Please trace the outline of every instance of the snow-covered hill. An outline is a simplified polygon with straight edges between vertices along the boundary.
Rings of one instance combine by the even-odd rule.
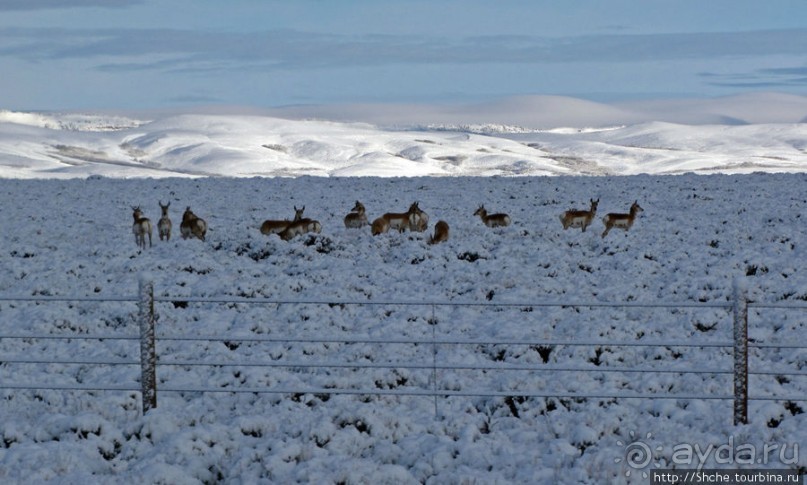
[[[284,118],[262,115],[212,114],[159,115],[145,120],[117,116],[0,112],[0,178],[68,178],[98,175],[114,177],[259,176],[472,176],[509,175],[676,174],[689,171],[705,173],[800,172],[807,170],[807,124],[798,123],[807,113],[807,101],[791,95],[785,100],[768,97],[706,103],[700,118],[674,114],[667,119],[693,119],[723,124],[683,124],[655,121],[634,105],[628,117],[615,107],[564,98],[534,100],[512,99],[494,105],[469,108],[449,117],[434,115],[422,108],[420,123],[375,124]],[[575,121],[582,124],[548,124],[547,120],[532,122],[523,115],[539,109],[550,109],[556,122]],[[370,112],[355,115],[373,122],[381,121]],[[677,112],[668,103],[651,109]],[[294,112],[275,110],[274,114],[301,116]],[[321,107],[319,114],[338,116]],[[577,113],[577,118],[564,117],[565,112]],[[398,121],[413,119],[413,115],[398,117]],[[465,115],[467,122],[451,122]],[[747,119],[762,121],[745,125]]]

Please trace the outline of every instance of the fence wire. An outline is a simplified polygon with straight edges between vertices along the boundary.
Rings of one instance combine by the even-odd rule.
[[[729,340],[693,341],[653,339],[648,340],[500,338],[461,338],[437,337],[434,324],[431,339],[356,335],[342,335],[307,337],[278,337],[255,335],[192,335],[157,333],[157,342],[279,343],[292,344],[368,344],[430,346],[434,349],[431,362],[390,361],[386,362],[351,362],[314,360],[282,361],[195,360],[158,356],[158,367],[208,367],[322,369],[396,369],[431,371],[433,378],[432,387],[399,389],[298,386],[260,387],[251,386],[233,387],[189,386],[167,383],[160,383],[159,392],[196,393],[314,394],[450,397],[510,397],[607,399],[733,400],[736,396],[717,393],[603,392],[538,391],[527,389],[499,391],[488,389],[449,390],[437,387],[437,371],[517,371],[537,373],[658,374],[734,375],[732,368],[644,367],[592,365],[452,363],[437,359],[437,348],[463,346],[626,347],[699,348],[732,349],[735,343]],[[219,297],[209,298],[155,295],[152,302],[194,304],[295,305],[381,307],[414,307],[431,308],[432,320],[437,307],[588,308],[706,309],[713,308],[732,310],[734,301],[697,303],[691,302],[534,302],[382,301],[348,301]],[[57,359],[46,356],[0,355],[0,367],[19,365],[139,366],[142,362],[135,358],[83,358]],[[142,392],[136,378],[131,384],[33,383],[14,383],[3,379],[0,390],[25,390]],[[72,333],[68,334],[0,333],[1,340],[53,340],[66,342],[81,341],[141,341],[137,335]],[[137,303],[141,298],[126,296],[98,297],[37,295],[33,296],[0,296],[0,302],[64,303],[69,302],[111,303],[120,302]],[[751,368],[748,375],[799,377],[807,377],[807,369],[755,369]],[[770,349],[807,349],[807,344],[795,342],[752,342],[747,343],[749,348]],[[748,308],[763,309],[807,310],[807,303],[770,303],[748,302]],[[773,396],[751,394],[749,401],[807,401],[804,395]]]

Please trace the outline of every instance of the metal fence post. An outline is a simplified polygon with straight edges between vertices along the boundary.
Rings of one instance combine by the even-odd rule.
[[[147,276],[141,276],[139,291],[139,314],[140,336],[141,370],[141,391],[144,414],[153,408],[157,407],[156,368],[155,327],[154,294],[154,287],[153,280]]]
[[[437,386],[437,354],[436,331],[437,321],[435,315],[435,305],[431,304],[432,314],[431,318],[432,336],[432,387],[435,417],[439,417]]]
[[[734,305],[733,309],[734,325],[734,425],[743,424],[748,424],[748,311],[746,286],[744,281],[738,278],[734,282]]]

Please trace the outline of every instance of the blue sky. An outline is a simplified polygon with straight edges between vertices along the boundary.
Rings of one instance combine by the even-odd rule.
[[[807,95],[807,3],[803,0],[496,0],[286,0],[0,0],[0,109],[31,110],[128,110],[174,108],[216,104],[267,107],[303,104],[365,103],[466,103],[529,94],[565,95],[600,101],[632,99],[719,96],[765,90]]]

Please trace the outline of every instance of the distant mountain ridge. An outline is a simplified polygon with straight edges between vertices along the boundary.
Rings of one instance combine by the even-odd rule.
[[[87,131],[115,131],[137,127],[145,122],[123,116],[91,114],[67,113],[47,113],[19,112],[4,110],[0,110],[0,123],[10,123],[56,130]]]
[[[153,114],[136,116],[64,113],[27,113],[0,111],[0,178],[163,177],[223,176],[227,177],[368,176],[500,176],[674,174],[691,171],[701,173],[746,173],[756,171],[807,172],[807,124],[799,122],[807,111],[807,98],[792,95],[760,94],[702,101],[632,102],[629,107],[614,107],[571,98],[541,96],[509,99],[505,102],[439,111],[438,106],[404,112],[387,107],[363,108],[364,120],[328,120],[328,110],[323,107],[317,120],[278,110],[246,114],[236,108],[218,109],[218,113]],[[373,113],[389,120],[397,116],[395,126],[369,116]],[[690,124],[663,119],[690,119]],[[419,122],[403,123],[407,115]],[[351,111],[344,110],[341,117],[351,118]],[[721,122],[706,123],[710,118]]]
[[[510,97],[490,102],[466,105],[366,104],[320,106],[297,106],[264,110],[261,114],[292,119],[327,119],[337,121],[365,122],[383,126],[401,127],[408,125],[475,125],[494,124],[516,126],[532,129],[551,129],[561,127],[597,127],[634,124],[657,121],[684,124],[726,124],[795,123],[807,121],[807,96],[765,92],[714,98],[690,98],[603,103],[568,97],[540,95]]]

